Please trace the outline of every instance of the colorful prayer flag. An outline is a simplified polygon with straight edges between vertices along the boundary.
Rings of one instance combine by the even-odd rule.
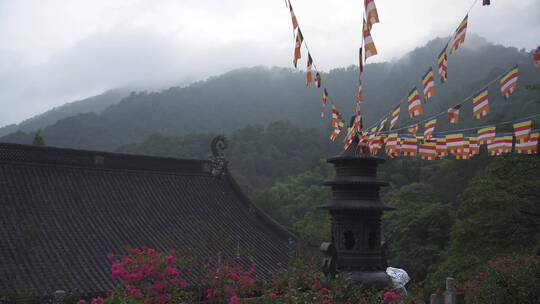
[[[534,51],[533,52],[532,56],[534,61],[537,68],[540,68],[540,46],[538,46],[538,48]]]
[[[410,118],[411,118],[422,115],[423,113],[423,107],[421,102],[419,93],[416,87],[414,87],[410,92],[408,96],[408,111]]]
[[[412,157],[416,156],[417,152],[417,140],[416,136],[408,135],[404,135],[402,139],[401,146],[401,152],[402,152],[404,156],[408,156]]]
[[[479,142],[477,137],[469,137],[469,150],[470,148],[469,155],[471,157],[479,154],[480,150],[480,147]]]
[[[369,145],[370,154],[374,155],[378,154],[380,149],[382,148],[382,144],[383,138],[381,135],[375,135],[374,135],[371,140],[370,138]]]
[[[344,150],[347,150],[350,146],[354,140],[354,137],[355,133],[353,129],[354,128],[348,128],[348,132],[346,137],[344,141]]]
[[[422,82],[424,89],[423,88],[424,97],[426,101],[428,100],[436,95],[434,77],[432,67],[429,67],[429,68],[426,72],[422,77]]]
[[[375,4],[374,0],[365,0],[364,2],[367,19],[368,28],[371,29],[373,24],[378,23],[379,21],[378,13]]]
[[[420,143],[419,153],[422,159],[429,160],[433,160],[437,158],[436,143],[434,142],[425,142],[421,144]]]
[[[393,158],[399,156],[400,151],[399,153],[398,138],[398,134],[396,133],[395,133],[388,134],[385,150],[387,155]]]
[[[537,154],[538,152],[538,144],[540,135],[540,131],[538,130],[533,130],[528,138],[517,141],[516,142],[515,147],[516,153],[523,154]]]
[[[396,125],[399,117],[400,112],[400,108],[401,104],[398,104],[396,108],[395,107],[391,114],[391,118],[389,130],[393,129]]]
[[[469,159],[470,155],[469,137],[464,137],[463,140],[463,144],[462,149],[455,152],[454,154],[457,160],[458,159],[462,159],[460,160]]]
[[[462,105],[460,104],[461,105],[457,105],[449,109],[448,110],[448,119],[449,123],[453,124],[457,124],[459,121],[459,117],[460,109]]]
[[[454,154],[455,155],[461,153],[463,149],[464,143],[464,138],[462,133],[449,133],[447,134],[446,135],[446,144],[448,151]]]
[[[478,92],[473,98],[472,103],[473,101],[473,113],[477,120],[478,119],[479,119],[486,116],[489,112],[490,108],[489,109],[488,95],[488,91],[487,87]]]
[[[383,130],[387,121],[387,120],[386,116],[380,123],[377,131],[379,133]]]
[[[321,118],[325,116],[324,115],[326,107],[328,97],[328,93],[326,89],[327,88],[324,88],[322,96],[322,103]]]
[[[365,60],[369,59],[368,58],[377,54],[377,50],[374,43],[370,33],[370,30],[364,18],[363,29],[364,46],[365,54]]]
[[[411,134],[416,136],[416,135],[418,131],[418,126],[419,126],[417,122],[416,124],[412,125],[411,124],[408,128],[408,132]]]
[[[361,78],[359,78],[358,84],[357,99],[356,97],[357,101],[357,102],[361,102],[363,99],[363,91]]]
[[[437,121],[437,119],[433,119],[427,122],[426,122],[424,130],[424,136],[426,140],[430,140],[432,138],[433,134]]]
[[[490,126],[479,129],[477,133],[478,134],[478,138],[479,144],[487,144],[493,140],[494,140],[496,133],[496,127],[494,126]]]
[[[517,140],[522,140],[528,138],[530,133],[531,133],[532,127],[532,120],[528,119],[521,119],[516,121],[515,122],[514,120],[513,125],[515,136]]]
[[[446,136],[444,135],[437,135],[435,136],[436,144],[436,149],[437,155],[441,158],[447,156],[447,155]]]
[[[503,134],[499,134],[499,141],[502,142],[502,146],[498,152],[500,152],[497,154],[510,153],[512,152],[513,142],[513,133],[501,133]]]
[[[460,45],[464,43],[465,39],[467,26],[468,22],[468,16],[467,14],[456,30],[453,39],[452,47],[451,52],[452,54],[456,52]]]
[[[303,42],[304,39],[300,29],[299,27],[297,33],[296,38],[295,47],[293,63],[295,68],[297,68],[297,63],[299,58],[300,59],[301,57],[301,46]]]
[[[492,156],[496,155],[500,155],[504,153],[511,153],[512,151],[513,137],[513,133],[501,133],[496,135],[495,139],[490,143],[488,143],[488,151]]]
[[[319,88],[320,88],[322,83],[322,79],[320,74],[321,73],[317,72],[315,77],[316,87]]]
[[[361,112],[362,114],[361,107],[361,103],[357,103],[356,105],[355,116],[353,123],[353,130],[358,133],[361,132],[362,127],[362,121]]]
[[[312,73],[312,69],[313,61],[311,56],[309,52],[308,53],[307,69],[306,76],[306,86],[309,87],[311,86],[313,82]]]
[[[293,27],[293,31],[295,31],[298,27],[298,23],[297,19],[293,10],[293,8],[289,0],[288,3],[290,11],[292,22]]]
[[[516,65],[507,73],[500,79],[500,84],[502,96],[506,99],[508,99],[511,94],[515,91],[519,74],[518,66]]]
[[[439,75],[441,82],[442,83],[446,82],[447,78],[447,72],[448,68],[447,65],[447,50],[448,44],[446,44],[444,48],[439,55],[438,60],[438,67]]]

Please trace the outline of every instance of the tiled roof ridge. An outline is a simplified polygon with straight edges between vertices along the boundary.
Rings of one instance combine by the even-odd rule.
[[[150,171],[157,171],[187,173],[209,174],[211,168],[209,160],[174,158],[120,153],[66,148],[5,143],[0,143],[0,161],[5,162],[12,162],[55,165],[112,169],[120,169]]]

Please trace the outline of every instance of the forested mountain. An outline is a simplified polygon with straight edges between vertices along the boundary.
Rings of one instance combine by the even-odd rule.
[[[112,89],[101,94],[80,100],[67,103],[25,120],[18,124],[14,124],[6,126],[0,128],[0,137],[14,132],[21,131],[27,133],[42,129],[55,123],[60,120],[82,113],[100,113],[110,106],[119,102],[123,98],[128,95],[128,89]]]
[[[42,134],[47,145],[104,150],[113,150],[122,145],[140,141],[154,133],[172,136],[204,132],[230,133],[249,124],[266,124],[278,120],[287,120],[302,128],[313,128],[326,132],[329,121],[320,119],[321,99],[321,90],[306,87],[303,73],[292,69],[256,67],[236,70],[182,88],[174,87],[160,92],[148,93],[135,93],[123,99],[120,103],[109,107],[99,114],[91,113],[81,114],[63,119],[43,129]],[[507,101],[503,100],[496,84],[491,87],[489,99],[493,112],[479,123],[484,123],[540,111],[540,92],[526,89],[527,85],[540,83],[540,73],[534,68],[530,54],[524,51],[492,44],[474,35],[469,35],[466,42],[455,55],[449,56],[449,80],[442,86],[437,80],[437,96],[425,105],[426,114],[431,114],[442,111],[481,88],[484,84],[515,64],[520,66],[519,90]],[[364,82],[364,114],[366,126],[375,121],[383,114],[389,112],[394,105],[408,93],[413,85],[419,85],[421,76],[430,64],[436,71],[436,58],[447,39],[437,38],[394,61],[367,65]],[[323,81],[344,117],[352,116],[358,75],[357,67],[335,69],[322,74]],[[27,143],[31,142],[32,134],[17,133],[1,138],[1,140]],[[467,104],[463,109],[462,126],[473,124],[471,105]],[[400,124],[407,123],[405,106],[403,106]],[[439,131],[446,126],[443,120],[438,126]]]

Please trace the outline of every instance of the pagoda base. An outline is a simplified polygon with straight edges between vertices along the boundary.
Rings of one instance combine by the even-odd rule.
[[[342,278],[348,283],[360,284],[364,288],[368,289],[371,288],[380,289],[384,289],[392,286],[392,281],[390,277],[386,272],[381,270],[382,271],[340,271],[339,273]]]

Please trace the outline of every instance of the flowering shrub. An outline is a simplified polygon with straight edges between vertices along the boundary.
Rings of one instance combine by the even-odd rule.
[[[219,267],[211,273],[208,280],[209,286],[206,293],[206,299],[235,304],[239,303],[241,297],[252,297],[256,295],[255,284],[253,277],[255,270],[254,266],[245,271],[240,267],[226,266]]]
[[[108,293],[106,297],[97,297],[88,302],[80,299],[77,304],[118,304],[123,303],[148,304],[189,303],[197,301],[209,301],[213,303],[223,303],[236,304],[243,303],[249,298],[249,303],[264,303],[268,304],[289,303],[319,303],[323,304],[342,303],[380,304],[387,303],[407,303],[405,297],[394,291],[386,291],[362,290],[359,286],[347,284],[339,278],[326,283],[320,282],[319,271],[297,259],[290,265],[283,277],[275,281],[273,285],[267,286],[257,285],[254,279],[255,268],[244,269],[238,266],[224,265],[210,272],[205,283],[204,295],[200,295],[195,292],[186,290],[187,285],[178,268],[178,262],[172,253],[162,253],[150,248],[143,249],[131,248],[126,255],[109,254],[108,258],[111,262],[112,279],[116,287]]]
[[[110,304],[121,303],[142,303],[165,304],[170,302],[174,299],[190,299],[190,294],[184,291],[187,284],[185,280],[181,278],[180,273],[175,264],[175,258],[172,253],[166,254],[150,248],[142,249],[134,248],[129,250],[128,254],[124,255],[109,254],[108,257],[112,264],[112,280],[116,283],[116,287],[109,292],[106,299],[99,297],[92,300],[90,304],[102,304],[106,303]],[[82,304],[87,303],[83,300],[79,300],[78,304]]]
[[[479,272],[472,278],[464,283],[461,289],[465,294],[468,303],[538,303],[540,296],[540,260],[534,256],[512,256],[499,258],[489,261],[484,270]]]

